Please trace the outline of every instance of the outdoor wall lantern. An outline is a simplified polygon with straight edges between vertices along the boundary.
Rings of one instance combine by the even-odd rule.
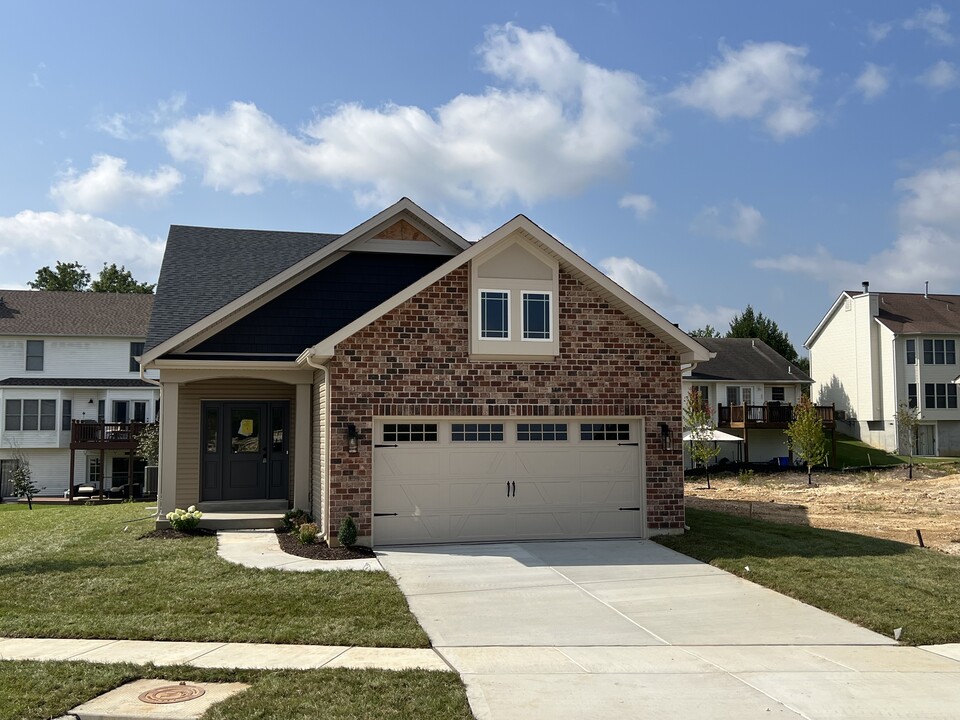
[[[672,433],[668,424],[664,422],[660,422],[659,425],[661,438],[664,448],[669,450],[673,450]]]
[[[355,424],[347,424],[347,434],[348,446],[347,444],[348,453],[352,455],[358,454],[359,450],[359,433]]]

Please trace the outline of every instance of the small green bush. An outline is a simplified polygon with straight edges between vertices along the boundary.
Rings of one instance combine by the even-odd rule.
[[[312,522],[312,518],[310,514],[303,510],[298,508],[294,508],[285,513],[282,520],[284,527],[290,532],[297,530],[302,524]]]
[[[740,470],[738,474],[737,480],[739,484],[744,485],[748,485],[753,481],[755,474],[751,468],[746,470]]]
[[[342,519],[337,536],[339,543],[345,547],[350,547],[356,544],[357,538],[357,527],[352,517],[349,514]]]
[[[299,542],[304,545],[313,544],[316,540],[319,530],[317,523],[305,522],[300,524],[296,531]]]
[[[171,527],[175,530],[183,532],[191,532],[196,530],[202,517],[202,512],[197,510],[195,506],[190,506],[187,510],[177,509],[167,514],[166,518],[170,523]]]

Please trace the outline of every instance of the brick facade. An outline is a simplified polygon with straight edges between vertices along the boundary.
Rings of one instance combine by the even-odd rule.
[[[645,419],[645,438],[647,520],[651,533],[682,530],[684,522],[681,444],[681,373],[678,353],[561,269],[559,281],[559,321],[560,355],[554,362],[506,361],[471,361],[469,354],[469,283],[467,267],[461,267],[338,345],[336,357],[329,362],[330,462],[329,532],[333,538],[345,513],[355,517],[360,535],[371,535],[373,417],[391,416],[637,416]],[[346,445],[346,426],[354,422],[361,433],[360,454],[348,455]],[[673,447],[666,447],[660,435],[660,422],[667,423],[674,439]]]

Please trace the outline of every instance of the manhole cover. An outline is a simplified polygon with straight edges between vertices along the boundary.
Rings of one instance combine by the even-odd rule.
[[[184,683],[176,685],[163,686],[149,690],[139,695],[138,699],[142,702],[150,704],[168,704],[184,702],[198,698],[204,695],[206,691],[201,687]]]

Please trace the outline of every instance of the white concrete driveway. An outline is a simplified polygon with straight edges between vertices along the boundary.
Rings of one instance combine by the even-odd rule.
[[[393,548],[378,553],[385,568],[395,577],[437,650],[460,672],[465,681],[473,710],[478,719],[537,718],[683,718],[688,719],[819,718],[957,718],[960,713],[960,662],[930,650],[898,646],[892,640],[647,541],[585,541]]]

